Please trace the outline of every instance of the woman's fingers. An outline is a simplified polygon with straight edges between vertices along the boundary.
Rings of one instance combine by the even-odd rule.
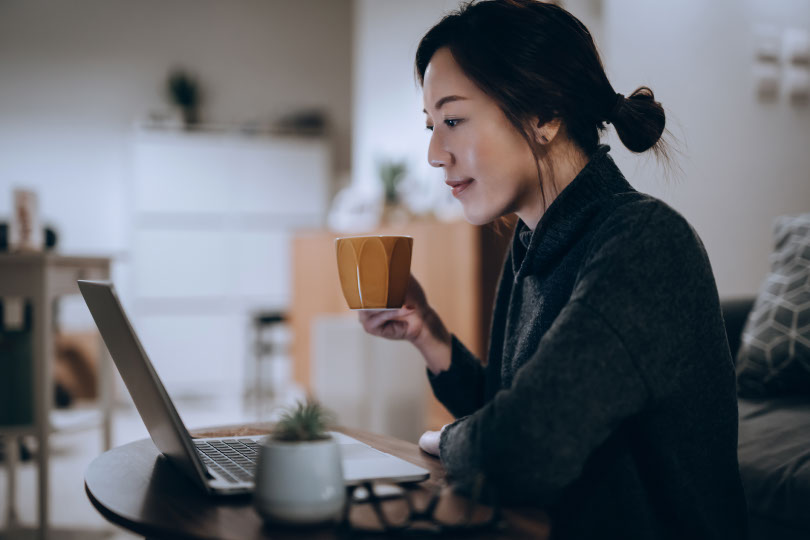
[[[396,310],[388,309],[383,309],[377,310],[373,309],[363,310],[358,312],[360,321],[363,322],[369,320],[380,318],[388,318],[405,315],[414,310],[410,307],[404,307]]]
[[[439,457],[440,453],[439,447],[440,445],[441,435],[445,428],[447,428],[449,424],[445,424],[439,431],[426,431],[420,438],[418,444],[421,449],[435,456]]]
[[[359,320],[367,331],[371,331],[380,327],[391,320],[395,320],[408,315],[414,311],[412,309],[402,308],[398,310],[381,311],[374,312],[370,311],[361,312],[359,316]]]
[[[394,310],[374,312],[369,311],[363,312],[359,315],[359,319],[365,331],[373,335],[389,339],[401,340],[402,339],[409,339],[421,326],[421,321],[413,318],[414,309],[403,308],[398,310]]]
[[[379,332],[380,337],[391,339],[401,339],[405,337],[407,330],[407,323],[403,321],[393,320],[385,323],[380,327]]]

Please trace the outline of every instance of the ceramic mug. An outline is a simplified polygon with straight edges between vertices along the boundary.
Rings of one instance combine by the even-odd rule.
[[[408,236],[390,236],[376,235],[339,238],[335,240],[339,276],[342,290],[348,305],[351,309],[398,309],[403,305],[409,278],[413,242],[413,238]]]
[[[296,525],[312,524],[340,519],[346,499],[346,493],[343,475],[341,453],[336,441],[331,437],[323,440],[299,442],[277,441],[269,437],[261,440],[257,464],[253,500],[254,507],[265,520]]]

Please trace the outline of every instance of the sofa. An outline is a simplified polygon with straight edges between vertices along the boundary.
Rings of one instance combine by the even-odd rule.
[[[762,399],[739,398],[739,432],[738,453],[741,475],[748,503],[750,540],[810,540],[810,396],[787,397]],[[736,358],[744,325],[756,299],[748,298],[723,300],[722,306],[732,357]]]

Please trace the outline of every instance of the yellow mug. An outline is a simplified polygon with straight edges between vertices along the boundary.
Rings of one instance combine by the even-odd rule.
[[[409,278],[413,242],[413,238],[408,236],[389,236],[377,235],[336,238],[335,242],[336,248],[339,278],[344,296],[350,309],[397,309],[402,307]]]

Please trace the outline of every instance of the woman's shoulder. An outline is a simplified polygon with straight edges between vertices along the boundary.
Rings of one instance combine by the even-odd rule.
[[[639,237],[671,238],[681,236],[688,236],[697,237],[696,233],[685,217],[678,211],[662,200],[644,193],[633,191],[614,195],[610,204],[605,209],[599,227],[599,233],[611,235],[618,234]]]
[[[665,202],[650,195],[634,191],[615,195],[603,211],[590,244],[590,258],[596,257],[601,258],[605,256],[636,259],[647,258],[666,259],[685,256],[690,253],[701,258],[705,257],[705,250],[697,233],[682,214]]]

